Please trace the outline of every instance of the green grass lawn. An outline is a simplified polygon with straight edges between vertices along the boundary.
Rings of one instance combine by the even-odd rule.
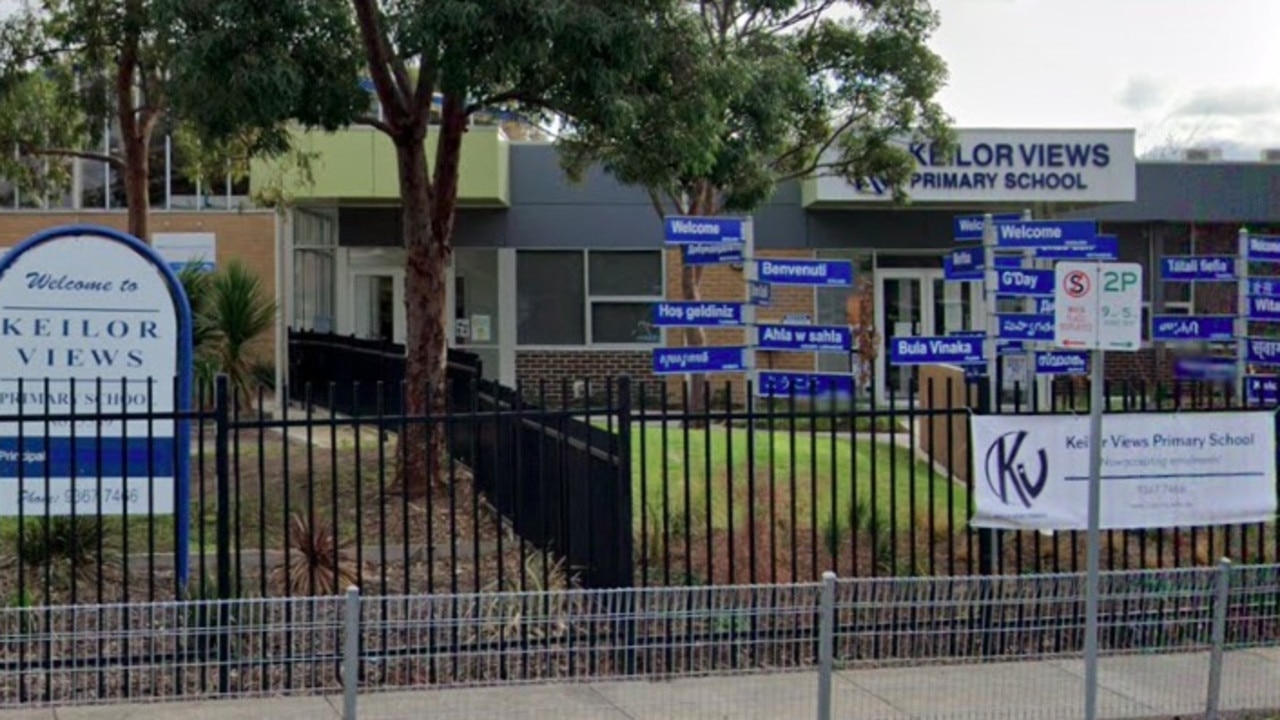
[[[909,450],[888,444],[829,433],[751,431],[718,427],[685,430],[676,424],[665,428],[650,426],[634,429],[632,446],[634,515],[639,526],[643,505],[651,518],[661,518],[664,506],[670,523],[678,530],[684,527],[687,489],[690,522],[696,531],[706,527],[708,513],[714,529],[727,528],[732,507],[734,528],[746,528],[750,503],[749,476],[755,473],[755,517],[767,516],[770,509],[769,489],[773,489],[777,514],[790,521],[794,505],[796,527],[845,530],[856,525],[868,530],[867,522],[882,527],[892,519],[897,528],[907,528],[912,522],[927,529],[929,510],[933,507],[935,527],[959,530],[966,522],[968,499],[965,488],[932,471],[927,464],[915,459]]]

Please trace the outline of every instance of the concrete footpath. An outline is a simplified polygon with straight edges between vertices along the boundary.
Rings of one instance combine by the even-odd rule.
[[[517,686],[366,694],[359,697],[357,717],[363,720],[406,720],[422,718],[525,718],[531,720],[645,720],[716,719],[804,720],[816,717],[817,673],[803,672],[661,681],[602,682],[569,685]],[[1083,666],[1079,660],[1040,661],[839,671],[833,681],[832,717],[895,720],[913,718],[1059,718],[1075,720],[1083,716]],[[1100,671],[1099,715],[1104,718],[1169,718],[1203,713],[1208,685],[1208,656],[1204,653],[1172,655],[1136,655],[1103,659]],[[305,697],[0,711],[0,720],[237,720],[246,719],[341,720],[342,697]],[[1228,653],[1224,662],[1221,709],[1226,712],[1280,710],[1280,647]]]

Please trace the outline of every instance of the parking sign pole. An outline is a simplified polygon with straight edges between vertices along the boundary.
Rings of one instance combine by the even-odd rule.
[[[983,246],[982,250],[984,285],[984,300],[986,315],[986,333],[983,342],[987,374],[988,396],[988,413],[997,413],[999,408],[999,389],[997,385],[997,338],[998,332],[997,297],[998,277],[995,265],[995,249],[997,245],[996,230],[992,214],[987,213],[983,215]]]
[[[1100,569],[1100,504],[1102,424],[1104,397],[1104,351],[1095,348],[1091,352],[1089,471],[1086,551],[1087,557],[1085,646],[1084,650],[1085,672],[1085,720],[1097,720]]]

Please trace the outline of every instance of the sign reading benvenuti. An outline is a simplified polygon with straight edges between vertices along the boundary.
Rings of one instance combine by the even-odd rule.
[[[141,241],[107,228],[72,226],[52,229],[30,239],[0,260],[0,515],[171,515],[184,494],[188,439],[179,413],[190,407],[190,314],[183,290],[166,263]]]
[[[1133,130],[1014,130],[958,129],[955,146],[947,153],[928,143],[904,139],[897,144],[910,155],[916,166],[904,188],[913,202],[1009,203],[1018,202],[1130,202],[1136,198],[1135,136]],[[877,177],[860,178],[852,183],[835,175],[817,178],[812,201],[822,203],[889,201],[892,189]]]

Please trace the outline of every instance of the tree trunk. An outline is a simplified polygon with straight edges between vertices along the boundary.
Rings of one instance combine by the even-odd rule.
[[[703,373],[690,373],[688,406],[686,410],[695,413],[706,412],[709,393],[707,376]],[[681,297],[687,301],[701,301],[701,268],[687,265],[681,268]],[[701,347],[707,345],[706,330],[700,327],[689,327],[684,329],[684,346],[689,347]],[[701,421],[691,417],[688,424],[693,427],[701,427]]]
[[[421,419],[407,425],[402,438],[399,489],[409,496],[422,496],[429,492],[435,479],[443,478],[442,469],[448,467],[447,433],[443,419],[447,406],[446,384],[447,348],[445,329],[447,246],[431,236],[432,203],[424,143],[420,137],[396,138],[397,160],[402,199],[402,228],[406,250],[405,302],[406,318],[406,383],[404,415]]]
[[[143,138],[126,136],[122,139],[124,155],[124,180],[129,233],[146,243],[150,244],[149,229],[149,178],[149,150],[150,138],[147,132],[147,137]]]

